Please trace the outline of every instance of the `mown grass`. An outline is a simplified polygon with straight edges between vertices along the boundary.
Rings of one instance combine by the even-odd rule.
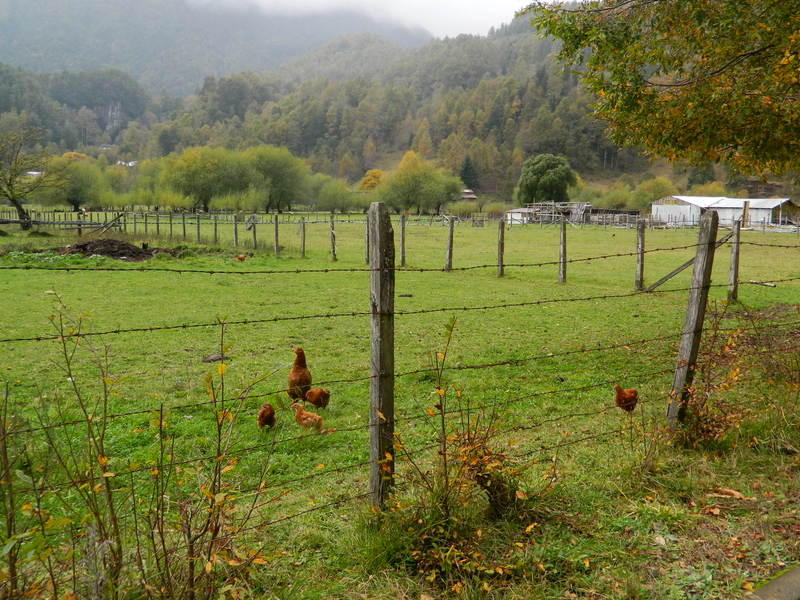
[[[571,446],[559,453],[559,477],[554,491],[542,496],[543,522],[536,535],[526,537],[509,525],[494,524],[498,546],[520,540],[522,561],[532,567],[526,579],[474,590],[474,595],[510,598],[734,598],[744,581],[760,579],[794,560],[797,548],[788,534],[797,530],[798,463],[796,456],[770,450],[765,423],[755,422],[733,435],[725,448],[682,451],[659,445],[657,468],[641,473],[642,444],[615,436]],[[448,363],[460,366],[540,356],[522,365],[447,372],[447,384],[459,387],[472,405],[502,403],[501,424],[508,426],[572,413],[596,411],[614,402],[609,381],[640,389],[647,418],[662,415],[687,298],[688,282],[690,268],[655,293],[578,302],[557,302],[509,309],[457,310],[396,317],[396,366],[398,373],[429,367],[429,352],[441,350],[443,327],[452,314],[458,318]],[[48,317],[56,313],[53,292],[93,331],[369,310],[368,272],[254,275],[215,275],[133,272],[10,271],[0,275],[0,313],[4,339],[54,334]],[[272,525],[263,535],[276,559],[261,568],[253,588],[279,598],[352,597],[412,597],[436,593],[400,567],[361,553],[374,551],[357,501]],[[169,407],[206,401],[205,374],[216,370],[199,359],[218,350],[220,327],[103,336],[91,342],[108,348],[116,384],[110,412],[165,408],[177,461],[213,454],[212,415],[205,407],[171,411]],[[226,387],[234,391],[263,376],[253,395],[282,390],[296,344],[304,347],[316,382],[369,376],[369,319],[360,316],[298,320],[225,328],[225,343],[230,345]],[[493,269],[397,274],[397,311],[465,307],[631,293],[635,259],[631,256],[569,264],[567,284],[557,284],[557,266],[509,267],[501,280]],[[296,225],[283,229],[280,257],[264,249],[240,264],[226,237],[216,249],[188,244],[182,259],[163,254],[141,266],[104,259],[26,253],[21,250],[61,247],[75,238],[3,236],[0,266],[99,266],[223,270],[363,268],[363,224],[337,224],[338,263],[329,262],[327,225],[307,226],[307,256],[299,259]],[[270,454],[269,484],[291,492],[262,510],[261,518],[268,521],[366,491],[367,467],[334,471],[369,459],[366,429],[282,442]],[[37,425],[32,407],[70,394],[60,364],[58,341],[0,344],[0,365],[19,419]],[[153,461],[157,445],[149,414],[111,420],[108,431],[109,469],[117,472]],[[432,377],[425,373],[397,378],[396,409],[401,435],[411,447],[430,444],[436,428],[423,414],[431,404]],[[573,419],[504,440],[514,451],[529,452],[558,441],[626,427],[625,416],[612,412]],[[799,250],[745,245],[742,252],[741,280],[764,280],[800,277]],[[558,259],[556,227],[515,227],[506,232],[506,263],[531,263]],[[323,414],[326,427],[349,429],[367,424],[368,383],[331,384],[332,404]],[[587,227],[568,230],[570,259],[634,250],[635,231]],[[496,229],[460,225],[456,230],[454,267],[493,263],[496,259]],[[447,229],[437,225],[408,225],[408,266],[441,268]],[[797,304],[799,282],[781,282],[774,288],[743,284],[739,298],[751,309]],[[255,427],[254,416],[263,398],[246,400],[234,423],[235,447],[269,442]],[[690,248],[647,254],[646,279],[651,282],[694,254]],[[697,240],[695,231],[647,231],[647,248],[692,245]],[[256,450],[242,457],[230,480],[244,489],[269,453]],[[730,487],[758,500],[751,502],[724,501],[719,515],[703,511],[713,487]],[[89,390],[98,390],[98,372],[81,352],[76,379]],[[743,241],[798,244],[795,236],[745,231]],[[295,438],[299,433],[289,410],[278,414],[277,439]],[[713,283],[727,282],[728,246],[718,250]],[[547,354],[625,344],[618,349],[547,358]],[[538,487],[543,465],[530,470],[531,487]],[[313,473],[320,476],[283,487],[279,483]],[[714,287],[711,302],[723,302],[725,287]],[[170,245],[141,235],[125,239]],[[783,314],[783,321],[797,321],[797,309]],[[789,428],[798,447],[796,414]],[[660,336],[673,336],[663,342],[635,343]],[[267,397],[283,403],[285,394]],[[565,391],[595,384],[597,388]]]

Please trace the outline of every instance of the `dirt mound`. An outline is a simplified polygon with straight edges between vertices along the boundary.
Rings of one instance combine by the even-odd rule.
[[[124,260],[134,262],[148,260],[158,253],[169,252],[168,250],[160,248],[142,248],[123,241],[112,239],[97,239],[77,243],[59,250],[60,254],[80,254],[84,256],[99,255],[115,259]]]

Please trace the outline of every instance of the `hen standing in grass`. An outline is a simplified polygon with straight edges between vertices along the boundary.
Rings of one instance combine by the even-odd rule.
[[[322,418],[317,414],[305,411],[302,404],[296,402],[291,405],[291,409],[295,410],[295,420],[299,426],[305,429],[313,429],[320,433],[322,432]]]
[[[624,389],[615,384],[614,389],[616,393],[615,404],[624,411],[630,413],[635,409],[638,401],[638,391],[635,389]]]
[[[298,400],[302,401],[311,387],[312,379],[309,369],[307,368],[306,359],[303,349],[298,347],[294,351],[296,355],[293,365],[288,376],[287,394],[294,400]]]
[[[270,403],[264,403],[259,412],[257,416],[257,421],[259,428],[263,429],[265,426],[272,427],[275,425],[275,411]]]
[[[318,408],[325,408],[328,406],[330,398],[330,392],[320,388],[313,388],[306,392],[305,396],[305,400]]]

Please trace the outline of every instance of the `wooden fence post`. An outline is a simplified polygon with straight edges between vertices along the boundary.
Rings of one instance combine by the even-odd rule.
[[[274,226],[274,251],[276,256],[280,254],[279,233],[279,219],[278,214],[275,214],[273,222]]]
[[[213,215],[213,236],[214,244],[217,245],[218,243],[218,219],[217,214]]]
[[[560,222],[560,244],[559,263],[559,283],[565,283],[567,278],[567,254],[566,221],[563,215]]]
[[[156,212],[156,235],[160,237],[160,212]]]
[[[173,214],[170,210],[168,217],[169,235],[169,236],[170,241],[173,237]]]
[[[394,323],[395,259],[394,236],[389,212],[384,203],[371,203],[368,213],[368,222],[370,230],[370,270],[371,344],[370,416],[370,493],[372,506],[380,509],[384,508],[387,496],[393,484],[394,468]]]
[[[82,216],[80,212],[76,212],[77,229],[77,233],[78,237],[82,237]]]
[[[402,267],[406,266],[406,215],[401,213],[400,222],[400,266]]]
[[[233,246],[237,248],[239,244],[238,233],[238,216],[235,212],[232,216],[233,234]]]
[[[185,242],[187,238],[186,217],[186,213],[182,213],[181,215],[182,219],[182,238]]]
[[[300,257],[305,259],[306,232],[306,227],[305,218],[301,216],[300,221]]]
[[[148,216],[149,216],[147,212],[145,212],[143,216],[144,224],[144,235],[147,236],[148,234]]]
[[[499,221],[498,232],[498,272],[497,270],[498,277],[503,277],[504,273],[504,241],[505,225],[505,221],[502,217]]]
[[[137,234],[137,214],[134,209],[132,213],[133,225],[133,235]]]
[[[195,223],[196,243],[199,244],[201,243],[201,217],[200,213],[196,212],[195,215]]]
[[[669,425],[674,428],[677,422],[683,420],[689,395],[688,389],[693,381],[695,366],[700,344],[716,246],[716,238],[718,226],[718,213],[714,211],[705,211],[700,220],[697,251],[695,260],[685,320],[683,327],[678,356],[667,414]]]
[[[332,212],[330,215],[330,234],[331,256],[333,261],[335,262],[337,261],[336,250],[336,239],[335,228],[334,215]]]
[[[257,222],[258,218],[254,215],[252,222],[252,234],[253,250],[257,250]]]
[[[452,267],[453,250],[454,228],[455,220],[452,216],[448,220],[448,235],[447,242],[445,263],[444,270],[447,271],[451,271]]]
[[[729,279],[727,295],[728,301],[734,301],[738,299],[738,286],[739,268],[740,244],[741,220],[736,220],[733,224],[733,234],[731,242],[731,253],[730,260]]]
[[[645,226],[646,224],[644,220],[639,220],[637,224],[637,240],[636,249],[637,255],[635,281],[635,291],[642,291],[644,284],[644,262],[645,240]]]

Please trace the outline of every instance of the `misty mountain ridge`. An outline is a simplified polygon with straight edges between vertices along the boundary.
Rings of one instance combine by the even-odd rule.
[[[302,15],[268,14],[253,7],[227,8],[219,3],[182,0],[75,0],[5,0],[4,10],[0,10],[0,62],[39,72],[76,71],[115,68],[129,73],[156,94],[185,95],[197,91],[206,76],[221,76],[242,71],[267,72],[324,44],[348,34],[368,32],[371,37],[382,38],[394,51],[423,45],[433,37],[425,30],[380,21],[356,12],[340,11]]]

